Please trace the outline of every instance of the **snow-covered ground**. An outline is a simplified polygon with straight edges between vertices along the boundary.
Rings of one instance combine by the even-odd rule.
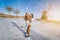
[[[41,21],[33,20],[31,24],[32,24],[31,29],[31,34],[30,32],[31,36],[30,38],[26,38],[24,37],[25,35],[25,31],[27,27],[26,28],[26,23],[23,18],[18,19],[14,18],[0,18],[0,40],[60,40],[60,24],[49,22]],[[21,27],[22,26],[24,27]]]

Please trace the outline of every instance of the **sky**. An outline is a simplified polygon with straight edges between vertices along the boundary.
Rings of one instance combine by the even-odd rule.
[[[39,18],[41,18],[42,14],[42,12],[45,8],[46,11],[49,7],[49,5],[52,5],[51,9],[47,12],[53,17],[48,16],[49,19],[56,20],[60,20],[60,0],[0,0],[0,12],[5,14],[9,14],[7,10],[6,11],[5,7],[10,6],[14,9],[19,9],[20,11],[21,12],[17,15],[21,16],[25,15],[26,10],[26,8],[29,13],[33,13],[34,15],[34,17]],[[15,15],[14,12],[11,12],[11,15]]]

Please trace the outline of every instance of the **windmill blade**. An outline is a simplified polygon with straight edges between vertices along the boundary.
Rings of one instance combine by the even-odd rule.
[[[49,11],[51,9],[52,5],[52,4],[48,7],[47,11]]]
[[[47,14],[51,17],[53,17],[49,14]]]

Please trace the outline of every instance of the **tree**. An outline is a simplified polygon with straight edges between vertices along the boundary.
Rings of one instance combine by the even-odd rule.
[[[16,17],[17,18],[19,12],[20,12],[17,8],[15,11]]]
[[[9,16],[12,10],[12,7],[8,6],[7,5],[6,10],[9,11]]]

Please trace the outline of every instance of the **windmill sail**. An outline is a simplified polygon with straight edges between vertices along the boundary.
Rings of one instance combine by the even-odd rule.
[[[48,11],[51,9],[52,5],[50,5],[47,10]]]
[[[48,11],[51,9],[52,5],[50,5],[48,9],[43,11],[42,14],[42,15],[41,19],[45,19],[44,20],[48,19],[47,15],[47,13],[50,17],[53,17],[49,14],[48,13]]]

